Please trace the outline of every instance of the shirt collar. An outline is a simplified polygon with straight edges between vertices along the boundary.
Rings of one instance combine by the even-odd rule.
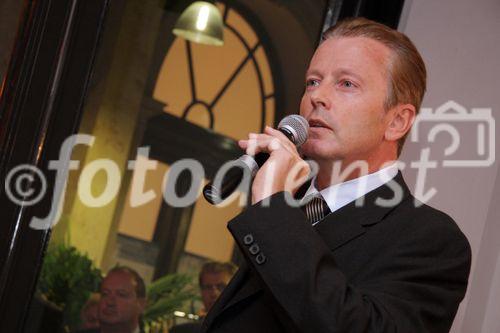
[[[319,192],[323,198],[324,198],[332,213],[333,212],[363,196],[394,178],[398,172],[398,163],[394,163],[384,168],[383,168],[376,172],[341,183],[330,186],[320,191],[318,191],[314,184],[316,179],[313,179],[304,197],[304,199]]]

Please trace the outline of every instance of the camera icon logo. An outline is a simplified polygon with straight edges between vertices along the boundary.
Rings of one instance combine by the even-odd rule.
[[[444,150],[444,158],[441,164],[445,167],[487,167],[492,165],[495,161],[495,119],[493,118],[491,108],[473,108],[469,111],[463,106],[451,100],[443,104],[433,111],[431,108],[422,108],[415,121],[411,134],[411,142],[419,142],[419,138],[423,138],[426,130],[427,134],[425,140],[429,142],[436,142],[439,134],[446,134],[451,137],[451,142]],[[474,135],[468,134],[475,130],[475,142],[466,142],[462,142],[462,137],[470,141]]]

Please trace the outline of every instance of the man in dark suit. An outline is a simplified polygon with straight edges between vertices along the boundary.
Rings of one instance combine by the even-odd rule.
[[[406,36],[383,25],[364,19],[351,19],[341,23],[326,32],[309,65],[300,112],[310,123],[309,137],[300,152],[278,131],[266,127],[264,134],[250,134],[249,139],[240,141],[240,146],[249,153],[266,152],[271,155],[255,176],[252,188],[252,205],[229,223],[228,227],[247,261],[225,290],[204,321],[202,332],[350,332],[430,332],[435,333],[448,332],[466,290],[471,257],[468,241],[451,218],[445,214],[415,200],[394,163],[400,153],[402,145],[419,109],[425,90],[426,73],[424,64],[416,48]],[[319,170],[311,183],[302,186],[286,179],[295,171],[294,179],[305,179],[310,171],[302,156],[315,160]],[[293,207],[292,195],[304,207]]]

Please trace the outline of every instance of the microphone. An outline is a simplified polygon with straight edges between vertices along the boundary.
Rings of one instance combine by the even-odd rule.
[[[253,157],[245,154],[233,162],[233,166],[225,173],[222,179],[215,179],[203,187],[203,194],[206,200],[213,205],[221,203],[237,189],[245,175],[249,175],[253,178],[261,166],[265,163],[270,154],[260,152]],[[298,147],[305,143],[308,137],[308,133],[309,125],[307,120],[303,117],[299,115],[289,115],[282,119],[278,125],[278,130],[284,134],[288,139]]]

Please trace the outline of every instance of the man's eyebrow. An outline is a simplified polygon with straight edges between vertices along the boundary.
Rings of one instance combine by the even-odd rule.
[[[314,69],[307,69],[306,73],[305,74],[306,77],[311,76],[309,75],[321,76],[320,72],[318,70]]]
[[[333,74],[336,76],[340,76],[345,75],[350,76],[361,82],[363,82],[363,78],[352,70],[347,68],[342,68],[335,70]],[[322,75],[319,70],[313,69],[308,69],[306,72],[306,78],[311,75],[316,76],[322,76]]]
[[[342,68],[340,69],[335,71],[334,75],[335,74],[339,76],[345,75],[350,76],[361,82],[363,82],[363,78],[358,74],[351,70],[346,68]]]
[[[116,291],[121,292],[128,292],[126,293],[133,292],[127,289],[121,288],[118,289],[116,289]]]
[[[105,291],[109,291],[122,292],[131,292],[127,289],[121,288],[112,289],[108,288],[103,288],[101,291],[101,293]]]

